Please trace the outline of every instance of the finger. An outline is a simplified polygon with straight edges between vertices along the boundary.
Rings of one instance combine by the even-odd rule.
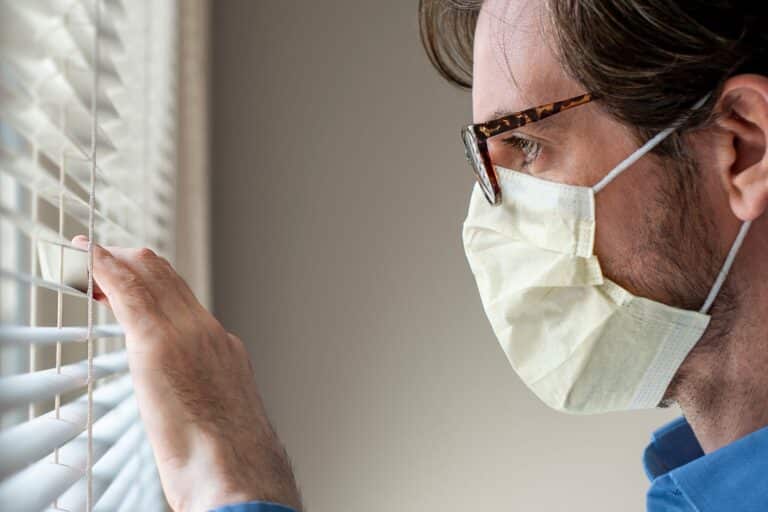
[[[157,255],[151,250],[146,248],[142,249],[115,247],[102,247],[115,258],[138,275],[149,293],[167,321],[181,333],[194,325],[202,325],[210,335],[218,336],[223,329],[216,319],[198,302],[190,288],[175,271],[167,260]],[[87,245],[88,238],[84,237],[77,237],[76,243]]]
[[[158,306],[173,325],[182,331],[188,326],[197,324],[210,316],[199,303],[186,285],[167,260],[157,255],[149,249],[143,249],[108,247],[109,252],[139,275]]]
[[[179,289],[173,278],[174,273],[166,261],[163,266],[162,259],[156,256],[154,252],[148,249],[140,249],[106,246],[102,246],[110,254],[130,268],[140,276],[149,292],[158,304],[167,304],[177,305],[179,301],[165,300],[169,290]],[[87,248],[88,238],[82,235],[78,235],[72,240],[73,244]],[[98,298],[102,295],[95,285],[94,290],[94,297]],[[194,301],[182,295],[184,304],[188,304]],[[169,313],[182,313],[182,311],[165,311]]]
[[[126,330],[127,338],[133,334],[140,338],[148,334],[156,333],[160,324],[167,321],[158,308],[155,299],[148,291],[140,276],[107,250],[97,244],[93,244],[93,277],[101,292],[106,298],[117,320]],[[88,245],[88,241],[78,237],[72,241],[75,245]]]
[[[198,301],[189,287],[173,268],[168,261],[146,248],[141,249],[106,246],[107,251],[139,275],[158,306],[170,323],[180,331],[183,331],[191,325],[202,324],[209,334],[218,335],[221,330],[221,326],[209,312]],[[87,238],[81,237],[81,242],[87,243]]]
[[[149,293],[168,318],[172,319],[180,317],[186,318],[193,315],[190,305],[190,301],[180,292],[176,282],[176,274],[169,264],[149,249],[139,249],[120,247],[107,247],[106,249],[115,257],[140,276]]]
[[[149,273],[151,278],[144,277],[149,290],[157,300],[171,284],[190,308],[201,305],[188,285],[166,260],[147,248],[141,249],[117,247],[113,246],[103,246],[107,251],[127,265],[142,274]],[[84,235],[78,235],[71,241],[75,244],[87,248],[88,238]]]
[[[181,277],[173,268],[167,260],[157,255],[149,249],[145,248],[141,249],[106,247],[111,253],[136,271],[141,273],[150,291],[158,301],[170,291],[175,291],[187,306],[192,310],[196,310],[200,305],[192,292]]]

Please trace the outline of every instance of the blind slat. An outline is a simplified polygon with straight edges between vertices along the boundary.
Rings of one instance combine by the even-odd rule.
[[[142,444],[146,442],[141,425],[135,424],[111,447],[107,451],[93,467],[93,486],[94,499],[98,509],[101,498],[106,495],[104,503],[108,503],[124,498],[127,488],[134,484],[134,478],[130,478],[132,463],[135,472],[139,465],[139,452]],[[59,506],[73,512],[84,508],[85,502],[85,482],[81,480],[76,483],[59,498]],[[116,510],[115,506],[105,508],[109,510]]]
[[[30,373],[0,378],[0,412],[15,407],[54,397],[56,395],[77,389],[86,385],[88,371],[86,360],[78,363],[62,366],[61,373],[57,373],[55,369],[51,369]],[[113,374],[127,371],[128,367],[127,353],[124,351],[97,356],[93,360],[93,374],[95,378],[101,378]]]
[[[0,80],[5,91],[10,97],[5,100],[16,101],[17,106],[24,100],[47,104],[71,104],[76,102],[85,115],[90,116],[91,84],[88,80],[90,72],[73,66],[63,60],[49,57],[37,59],[6,58],[2,62],[3,72],[0,76]],[[96,101],[98,118],[101,123],[118,118],[119,112],[104,88],[98,90]],[[41,82],[40,78],[45,76],[45,80]]]
[[[40,287],[56,291],[60,291],[65,294],[68,295],[81,298],[87,298],[87,295],[81,291],[71,287],[47,280],[22,272],[14,271],[6,269],[0,269],[0,277],[18,282]]]
[[[65,16],[71,23],[80,25],[87,24],[94,25],[93,2],[89,0],[81,0],[77,2],[70,0],[46,0],[42,2],[20,2],[19,10],[33,21],[36,19],[39,24],[48,23],[43,26],[51,26]],[[103,45],[108,49],[120,51],[124,48],[112,18],[107,16],[101,16],[99,20],[99,36]]]
[[[89,209],[88,202],[73,191],[71,185],[62,188],[58,180],[44,170],[30,158],[19,155],[10,158],[0,150],[0,172],[10,176],[27,189],[36,191],[39,197],[45,200],[51,205],[58,206],[59,200],[63,199],[66,212],[79,221],[82,225],[87,226],[88,222]],[[98,209],[94,209],[94,216],[106,227],[110,227],[110,232],[122,235],[125,240],[135,241],[139,238],[127,228],[109,215]],[[60,194],[64,195],[60,199]]]
[[[35,238],[43,242],[63,244],[63,245],[74,248],[70,242],[48,226],[42,223],[34,221],[0,204],[0,219],[5,219],[30,239]]]
[[[105,85],[114,86],[122,84],[122,78],[114,62],[114,54],[120,54],[119,45],[110,45],[110,38],[100,38],[99,45],[107,44],[99,54],[99,63],[95,64],[93,56],[93,49],[95,41],[93,25],[86,15],[77,17],[78,12],[72,12],[73,17],[55,19],[42,13],[24,9],[21,5],[34,2],[20,2],[13,0],[0,0],[0,7],[4,13],[0,20],[0,42],[5,57],[10,59],[25,60],[45,59],[51,57],[65,59],[75,66],[92,71],[98,66],[100,76],[104,78]],[[115,37],[120,37],[115,30]]]
[[[120,201],[121,206],[125,207],[129,213],[125,216],[130,219],[130,216],[139,217],[145,212],[145,206],[136,201],[130,194],[130,186],[136,184],[130,184],[126,190],[124,182],[130,182],[135,175],[135,168],[121,167],[111,164],[117,160],[105,158],[103,162],[96,166],[96,178],[100,193],[98,197],[98,204],[109,204],[112,209],[117,208],[116,201]],[[90,177],[90,162],[86,160],[73,159],[68,162],[66,173],[82,186],[86,187]],[[108,174],[105,169],[109,170]]]
[[[9,326],[0,326],[0,344],[17,344],[26,345],[31,343],[40,344],[54,344],[58,342],[79,342],[87,340],[88,327],[65,327],[61,328],[51,327]],[[124,335],[122,327],[116,324],[95,325],[93,331],[94,338],[105,338],[120,337]]]
[[[118,476],[120,472],[124,469],[125,463],[133,456],[137,454],[142,443],[146,441],[142,425],[136,423],[118,442],[113,445],[94,467],[94,477],[111,484]]]
[[[54,500],[60,496],[83,476],[87,459],[86,454],[87,436],[81,435],[60,448],[59,453],[60,462],[58,464],[44,460],[32,465],[0,483],[0,503],[20,505],[18,510],[41,510]],[[98,461],[108,450],[130,427],[138,418],[138,411],[134,401],[130,401],[111,411],[101,419],[94,423],[93,460]],[[98,429],[98,437],[96,436],[97,428],[101,423],[102,427]],[[66,468],[67,472],[60,469]]]
[[[39,460],[79,434],[85,429],[87,417],[87,400],[81,399],[61,407],[58,420],[53,412],[0,432],[0,453],[4,454],[0,460],[0,479],[5,478],[32,463]],[[130,378],[126,376],[99,388],[94,393],[94,419],[98,419],[114,408],[130,394],[132,389]]]
[[[79,155],[88,159],[88,147],[90,143],[90,134],[88,114],[80,109],[71,108],[76,102],[55,105],[48,103],[32,104],[26,103],[24,109],[14,108],[12,97],[10,101],[0,103],[0,114],[8,125],[21,134],[28,140],[34,141],[39,150],[47,155],[52,161],[57,161],[62,153],[68,151]],[[97,142],[99,151],[106,155],[114,152],[117,148],[102,127],[97,130]],[[11,94],[0,82],[0,95],[6,98]]]
[[[116,210],[116,205],[120,205],[122,210],[134,218],[140,219],[142,215],[146,213],[146,205],[142,205],[129,195],[130,189],[126,190],[121,184],[120,175],[124,175],[127,181],[132,175],[128,169],[113,168],[109,171],[114,177],[109,179],[99,165],[97,169],[97,184],[101,189],[97,205],[108,204],[112,211]],[[58,233],[42,222],[36,222],[31,219],[0,204],[0,217],[5,218],[30,238],[35,237],[62,244],[68,247],[74,247],[67,239],[60,237]],[[88,183],[90,161],[74,158],[68,158],[66,174],[71,177],[77,184],[85,189]],[[102,206],[99,206],[97,211],[101,211]]]
[[[0,483],[0,504],[11,507],[15,510],[27,512],[43,510],[68,488],[81,478],[82,474],[78,469],[58,464],[47,463],[43,464],[36,464],[24,472],[24,479],[13,478]]]
[[[118,509],[118,512],[132,512],[138,510],[143,510],[142,504],[147,497],[146,494],[149,489],[149,485],[156,476],[155,468],[151,466],[145,466],[140,472],[138,479],[138,485],[134,486],[129,494]]]
[[[136,477],[140,468],[140,454],[136,453],[128,459],[124,466],[116,476],[107,489],[103,491],[94,508],[95,512],[112,512],[117,510],[128,494],[133,484],[137,479]],[[140,441],[144,438],[139,438]]]

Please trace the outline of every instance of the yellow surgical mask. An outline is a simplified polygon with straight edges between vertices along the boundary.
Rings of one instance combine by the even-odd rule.
[[[709,322],[708,310],[721,287],[751,223],[744,223],[702,309],[698,312],[680,309],[634,295],[604,276],[594,252],[595,220],[595,194],[671,132],[667,130],[651,140],[618,166],[595,187],[579,187],[546,181],[510,169],[496,168],[502,195],[501,205],[490,205],[477,184],[474,188],[463,230],[463,240],[467,258],[475,277],[484,308],[491,325],[511,365],[528,387],[548,406],[564,412],[589,414],[618,410],[652,408],[660,403],[669,384],[688,353],[701,337]]]

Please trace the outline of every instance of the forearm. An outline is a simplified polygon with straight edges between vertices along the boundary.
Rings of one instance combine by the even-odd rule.
[[[225,493],[217,502],[223,504],[230,504],[251,501],[261,501],[281,504],[289,507],[296,512],[301,512],[303,508],[297,484],[294,477],[289,458],[282,444],[267,422],[265,426],[260,427],[256,432],[265,432],[264,436],[260,434],[249,443],[234,443],[227,446],[228,452],[218,456],[202,458],[202,462],[213,460],[222,468],[227,468],[227,474],[222,476],[221,480],[229,483],[229,489],[225,489]]]
[[[191,449],[186,460],[176,459],[158,460],[160,475],[169,474],[173,482],[167,487],[174,490],[166,494],[176,497],[176,501],[170,504],[175,511],[202,511],[233,504],[257,501],[281,504],[296,512],[303,511],[299,490],[292,471],[287,453],[274,433],[262,436],[263,428],[255,428],[247,439],[231,439],[227,432],[202,432],[196,440],[194,435],[190,440]],[[158,439],[158,446],[167,439]]]

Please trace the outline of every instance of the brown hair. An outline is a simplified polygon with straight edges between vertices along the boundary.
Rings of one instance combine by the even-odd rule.
[[[548,0],[549,15],[560,60],[570,75],[588,91],[599,96],[602,107],[613,116],[635,129],[639,138],[644,139],[668,126],[688,112],[693,105],[710,91],[715,91],[705,106],[689,119],[686,128],[701,126],[711,116],[713,106],[725,79],[740,73],[768,74],[768,20],[761,1],[747,0]],[[460,87],[471,87],[474,29],[482,0],[420,0],[419,13],[421,38],[429,59],[442,76]],[[660,154],[679,154],[681,140],[678,134],[659,147]]]

